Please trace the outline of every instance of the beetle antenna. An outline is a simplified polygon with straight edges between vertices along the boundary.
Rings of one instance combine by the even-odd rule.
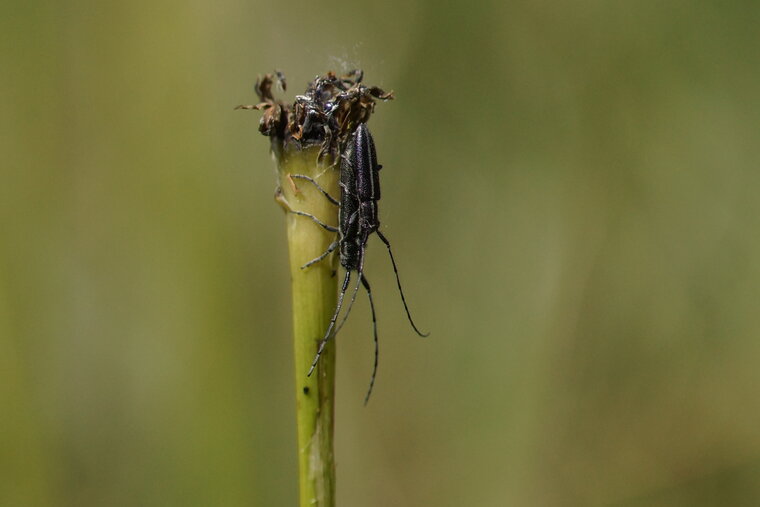
[[[354,290],[352,294],[352,297],[349,303],[346,311],[341,321],[336,328],[334,334],[338,335],[338,333],[346,322],[351,311],[353,305],[356,299],[358,291],[361,282],[360,278],[356,283]]]
[[[340,330],[346,322],[356,298],[358,292],[360,281],[360,278],[357,282],[347,309],[340,323],[335,330],[336,336]],[[365,248],[363,245],[360,251],[359,274],[363,273],[363,264],[365,252]],[[366,246],[366,236],[361,243]]]
[[[376,232],[378,236],[387,247],[393,267],[394,273],[396,277],[398,288],[401,296],[402,302],[411,325],[417,334],[422,337],[427,337],[429,333],[424,333],[419,330],[415,324],[412,318],[405,299],[400,280],[394,257],[392,253],[390,242],[387,239],[378,229]]]
[[[339,296],[335,311],[331,319],[328,329],[320,343],[315,357],[307,374],[307,376],[311,376],[332,333],[331,333],[341,309],[343,300],[348,287],[351,271],[347,270]]]
[[[377,329],[375,309],[369,283],[363,273],[360,273],[360,279],[366,290],[369,300],[371,310],[373,327],[374,347],[374,362],[372,374],[368,390],[363,404],[366,406],[372,392],[376,377],[378,366],[378,361],[379,351]]]

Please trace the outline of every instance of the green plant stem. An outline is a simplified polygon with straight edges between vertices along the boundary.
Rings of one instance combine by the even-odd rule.
[[[300,267],[323,253],[335,238],[334,233],[330,233],[306,217],[287,213],[286,221],[292,289],[292,306],[293,316],[300,496],[300,507],[333,507],[335,503],[335,469],[333,448],[335,371],[335,340],[331,341],[325,349],[313,374],[307,378],[307,373],[334,311],[337,291],[336,256],[330,256],[306,269]],[[317,164],[319,147],[303,149],[286,149],[278,154],[280,185],[278,200],[284,207],[313,214],[326,224],[337,225],[337,207],[329,202],[309,181],[288,179],[288,174],[302,174],[312,177],[333,196],[337,196],[339,171],[327,160]]]

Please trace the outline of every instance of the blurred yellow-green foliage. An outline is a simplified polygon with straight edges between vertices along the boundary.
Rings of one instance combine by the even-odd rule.
[[[407,324],[384,247],[373,238],[367,268],[379,314],[381,361],[377,387],[368,408],[361,406],[372,364],[371,324],[364,297],[339,339],[337,428],[338,498],[341,506],[760,506],[760,99],[760,6],[751,1],[403,2],[102,2],[5,1],[0,8],[0,154],[0,506],[288,506],[296,503],[297,487],[287,259],[282,212],[272,199],[276,179],[266,140],[256,132],[258,114],[232,110],[236,104],[253,102],[256,74],[278,68],[287,73],[290,99],[318,72],[362,67],[368,83],[395,90],[398,100],[378,106],[371,123],[383,169],[382,227],[394,245],[412,312],[431,338],[418,339]]]

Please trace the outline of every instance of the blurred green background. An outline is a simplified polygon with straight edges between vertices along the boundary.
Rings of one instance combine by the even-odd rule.
[[[362,67],[366,82],[396,91],[397,101],[379,105],[371,122],[383,169],[382,229],[393,243],[413,315],[431,338],[418,339],[407,324],[383,244],[373,238],[367,263],[379,313],[381,360],[377,387],[368,408],[361,405],[372,365],[371,325],[366,300],[362,298],[339,340],[337,427],[338,498],[340,506],[645,506],[760,505],[760,180],[759,5],[750,1],[404,2],[139,2],[3,2],[0,11],[2,181],[0,195],[0,506],[295,506],[297,487],[287,259],[282,212],[272,199],[276,175],[266,139],[256,132],[259,114],[232,110],[236,104],[253,102],[256,74],[282,68],[288,78],[290,100],[318,73]]]

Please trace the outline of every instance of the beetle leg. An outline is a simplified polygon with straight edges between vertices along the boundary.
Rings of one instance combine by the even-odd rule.
[[[393,256],[390,243],[378,229],[376,233],[381,240],[387,247],[392,263],[403,305],[407,314],[409,322],[417,334],[422,337],[426,337],[430,333],[424,333],[419,330],[412,319],[410,312],[406,303],[394,257]]]
[[[302,211],[290,210],[290,212],[297,215],[306,217],[310,218],[317,224],[325,229],[330,232],[338,232],[338,228],[333,226],[328,225],[319,220],[318,218],[311,214]]]
[[[302,179],[311,182],[331,203],[337,206],[340,206],[339,202],[334,198],[322,187],[318,184],[316,180],[306,175],[296,174],[289,174],[288,177],[292,179]]]
[[[321,261],[331,253],[338,247],[339,243],[337,240],[330,245],[326,251],[319,256],[303,265],[300,269],[305,269]]]

